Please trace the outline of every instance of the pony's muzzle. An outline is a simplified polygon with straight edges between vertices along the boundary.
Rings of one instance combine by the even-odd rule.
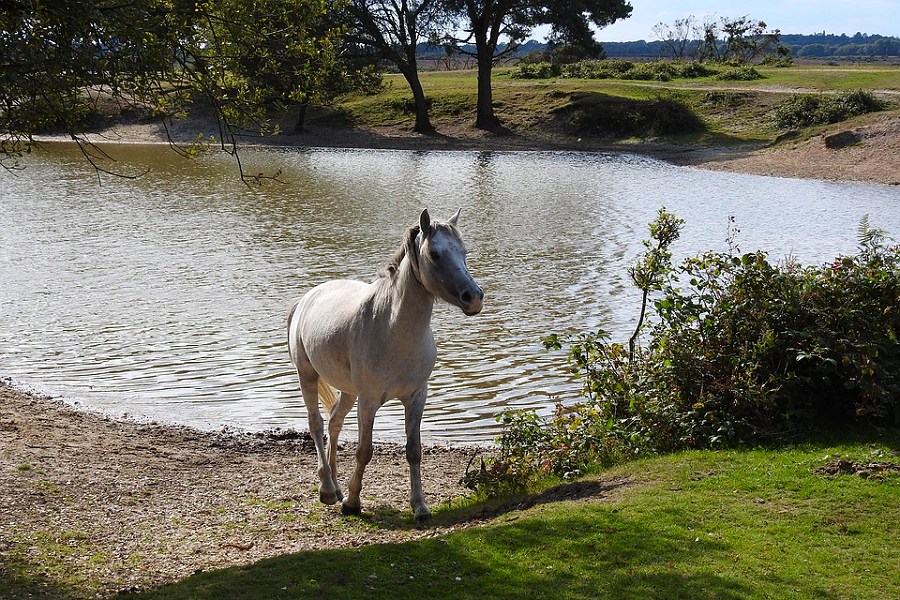
[[[472,316],[480,313],[483,307],[483,303],[484,291],[477,287],[474,291],[470,290],[466,290],[462,291],[459,297],[461,307],[465,315]]]

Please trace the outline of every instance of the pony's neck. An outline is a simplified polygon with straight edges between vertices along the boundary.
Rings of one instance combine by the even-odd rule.
[[[389,287],[391,323],[393,327],[402,327],[411,329],[429,327],[434,305],[435,298],[422,284],[415,273],[410,257],[408,255],[403,258]]]

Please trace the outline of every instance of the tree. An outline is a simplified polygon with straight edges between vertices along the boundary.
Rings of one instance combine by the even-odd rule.
[[[461,51],[476,57],[478,71],[477,92],[476,127],[489,130],[499,127],[501,123],[494,113],[492,93],[492,70],[497,61],[517,48],[537,25],[551,25],[551,39],[554,43],[585,45],[594,43],[591,24],[601,28],[631,15],[632,6],[625,0],[486,0],[446,0],[448,8],[454,13],[461,16],[465,35],[461,37],[448,37],[448,43],[452,43]],[[474,52],[463,50],[464,45],[474,43]],[[507,42],[501,48],[501,42],[504,38]]]
[[[324,0],[218,0],[219,8],[212,14],[208,13],[201,22],[204,47],[215,47],[221,43],[227,44],[227,52],[208,56],[207,65],[221,73],[221,86],[234,97],[243,98],[248,105],[258,107],[264,120],[270,108],[300,107],[293,130],[302,131],[307,106],[312,100],[325,101],[330,99],[330,89],[326,82],[334,70],[337,59],[337,43],[343,30],[328,14],[328,7]],[[264,129],[265,122],[256,125]]]
[[[709,60],[720,60],[721,56],[718,37],[719,31],[718,26],[713,20],[705,19],[703,23],[697,26],[697,31],[700,41],[696,56],[696,59],[701,62]]]
[[[736,19],[722,18],[721,23],[721,29],[725,37],[725,60],[733,60],[739,63],[750,63],[767,53],[780,50],[780,31],[776,29],[771,31],[767,31],[767,24],[763,21],[752,22],[747,15]]]
[[[673,58],[679,60],[684,59],[688,54],[693,44],[693,37],[698,30],[696,19],[692,14],[687,17],[682,19],[676,19],[672,26],[661,22],[656,24],[653,28],[653,33],[656,38],[662,42],[667,51],[671,53]]]
[[[707,19],[701,24],[693,26],[694,35],[698,38],[696,60],[732,61],[741,64],[754,62],[765,55],[775,53],[781,56],[790,55],[790,49],[781,44],[781,35],[779,30],[768,30],[765,21],[752,21],[747,15],[736,19],[722,18],[717,22]],[[676,27],[672,29],[661,23],[654,28],[658,35],[668,35],[679,38],[679,21],[676,21]],[[724,35],[724,42],[719,38]]]
[[[31,147],[35,133],[51,130],[62,131],[78,144],[86,158],[100,172],[108,172],[102,165],[103,155],[83,135],[88,117],[105,104],[118,104],[120,108],[147,111],[166,125],[168,119],[191,106],[198,96],[205,100],[218,120],[221,146],[238,159],[236,137],[245,126],[266,127],[266,104],[260,98],[291,100],[315,87],[336,31],[319,27],[325,0],[281,0],[246,2],[229,0],[76,0],[39,2],[7,0],[0,19],[0,157],[14,158]]]
[[[351,0],[347,8],[352,21],[348,37],[354,42],[372,48],[378,56],[395,64],[411,88],[416,113],[414,130],[420,133],[430,133],[434,131],[429,117],[428,102],[418,75],[416,59],[416,45],[433,37],[433,33],[447,17],[436,0]]]
[[[158,86],[148,74],[169,70],[172,61],[171,46],[161,41],[180,29],[183,12],[173,9],[167,19],[157,3],[128,3],[112,9],[102,1],[76,0],[65,3],[35,3],[19,0],[6,3],[0,15],[0,152],[7,158],[29,149],[34,132],[53,129],[64,131],[84,148],[83,139],[76,135],[81,122],[103,95],[133,105],[140,98],[149,98]],[[143,31],[137,31],[136,21],[143,21]]]

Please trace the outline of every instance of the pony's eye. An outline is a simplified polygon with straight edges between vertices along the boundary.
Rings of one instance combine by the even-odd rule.
[[[431,252],[430,250],[430,258],[434,261],[438,261],[440,258],[440,253],[436,251],[432,250]]]

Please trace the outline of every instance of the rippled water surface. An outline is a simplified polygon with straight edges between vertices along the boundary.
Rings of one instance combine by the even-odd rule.
[[[469,319],[448,306],[438,306],[433,323],[440,352],[422,430],[428,441],[464,442],[489,440],[497,431],[496,416],[504,407],[551,407],[557,397],[571,398],[579,386],[568,379],[560,355],[544,351],[539,338],[549,332],[571,332],[602,326],[626,338],[637,314],[636,294],[629,286],[625,269],[640,252],[647,225],[662,204],[687,222],[674,254],[679,258],[705,249],[725,250],[729,216],[734,216],[740,250],[766,249],[774,259],[790,255],[806,263],[819,263],[855,250],[858,221],[868,213],[872,224],[900,238],[900,192],[897,188],[758,177],[690,170],[634,156],[533,152],[502,153],[373,151],[244,151],[248,171],[281,169],[280,182],[249,190],[240,183],[230,158],[216,155],[188,162],[163,147],[127,146],[110,149],[121,172],[148,173],[136,179],[102,177],[102,186],[77,153],[62,146],[27,158],[18,174],[0,173],[0,373],[23,385],[106,411],[206,427],[232,426],[252,430],[285,427],[305,428],[305,413],[284,343],[286,309],[291,298],[332,277],[372,278],[424,206],[442,220],[462,206],[461,228],[470,252],[469,267],[486,292],[485,312]],[[388,440],[402,437],[402,408],[394,401],[379,411],[375,438]]]

